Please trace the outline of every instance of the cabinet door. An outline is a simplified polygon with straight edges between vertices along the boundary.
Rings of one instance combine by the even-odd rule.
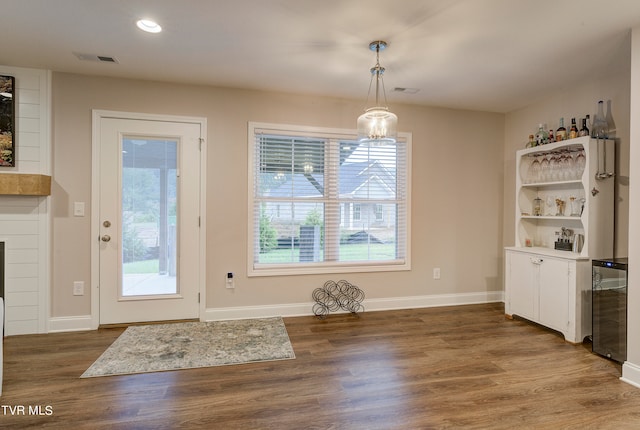
[[[569,296],[570,262],[566,260],[557,259],[545,257],[539,267],[539,322],[544,325],[564,333],[568,329]]]
[[[536,320],[537,301],[536,280],[536,274],[534,269],[537,267],[532,261],[533,256],[517,252],[511,252],[509,255],[509,277],[508,281],[510,313],[532,320]]]

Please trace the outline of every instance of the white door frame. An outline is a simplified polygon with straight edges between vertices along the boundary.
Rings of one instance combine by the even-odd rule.
[[[100,279],[100,244],[99,240],[100,224],[100,194],[99,189],[100,165],[99,152],[101,119],[106,118],[193,123],[198,123],[201,128],[201,135],[207,137],[206,118],[138,113],[103,110],[92,110],[92,186],[91,211],[91,328],[96,330],[99,326],[100,316],[100,295],[98,290]],[[206,309],[206,171],[207,150],[206,139],[203,138],[200,156],[200,218],[198,271],[199,311],[199,319],[203,320]]]

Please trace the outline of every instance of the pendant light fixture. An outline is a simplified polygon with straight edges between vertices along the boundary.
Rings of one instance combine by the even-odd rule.
[[[383,41],[374,41],[369,44],[369,49],[376,52],[376,63],[374,67],[370,69],[371,74],[371,78],[367,100],[367,105],[369,102],[369,98],[375,78],[375,106],[366,109],[364,114],[359,117],[357,122],[358,134],[358,141],[376,146],[396,143],[397,132],[397,116],[388,110],[383,78],[385,68],[380,66],[379,59],[379,53],[387,47],[387,43]],[[384,107],[380,103],[380,90],[384,98]]]

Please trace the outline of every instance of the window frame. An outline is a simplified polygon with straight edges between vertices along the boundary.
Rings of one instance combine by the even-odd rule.
[[[353,140],[357,140],[357,129],[342,129],[256,122],[248,122],[248,179],[247,246],[247,273],[249,277],[323,274],[330,273],[346,273],[392,271],[406,271],[411,269],[411,157],[412,137],[411,133],[399,132],[398,139],[406,145],[404,166],[397,166],[398,170],[403,168],[405,181],[404,188],[405,199],[404,203],[405,211],[405,236],[396,239],[403,247],[405,258],[396,260],[380,261],[327,261],[312,263],[258,264],[254,263],[256,249],[254,216],[256,199],[254,195],[256,154],[256,131],[300,137],[315,137]]]

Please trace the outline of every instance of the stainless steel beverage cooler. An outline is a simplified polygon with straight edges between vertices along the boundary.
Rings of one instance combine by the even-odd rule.
[[[626,258],[605,260],[592,260],[592,351],[621,363],[626,360],[627,352],[627,284],[628,267]]]

